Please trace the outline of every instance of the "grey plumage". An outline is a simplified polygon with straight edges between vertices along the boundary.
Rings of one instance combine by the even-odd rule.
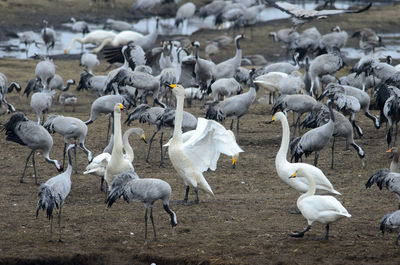
[[[48,22],[47,20],[43,20],[43,24],[44,26],[42,30],[41,31],[41,36],[45,44],[46,48],[46,54],[48,54],[50,48],[53,49],[55,44],[56,35],[55,31],[51,28],[48,27]]]
[[[196,48],[195,53],[196,62],[195,66],[194,71],[196,78],[196,80],[202,92],[203,91],[204,92],[208,90],[212,82],[216,80],[214,75],[215,71],[215,65],[213,62],[203,59],[199,57],[199,53],[200,43],[197,41],[191,43]]]
[[[370,188],[375,182],[381,191],[384,186],[386,189],[395,194],[399,201],[399,210],[400,208],[400,174],[398,173],[392,172],[388,169],[387,168],[383,168],[383,169],[378,170],[375,174],[370,177],[366,184],[366,188]]]
[[[14,88],[16,89],[18,93],[21,91],[21,86],[16,82],[12,82],[9,87],[8,85],[8,81],[6,76],[2,73],[0,73],[0,107],[1,107],[3,103],[7,105],[7,111],[10,112],[14,112],[16,111],[14,106],[12,104],[8,103],[6,99],[5,98],[5,94],[7,93],[11,93]]]
[[[70,86],[75,84],[75,81],[72,79],[68,79],[66,83],[68,84],[65,87],[64,82],[64,81],[62,77],[60,75],[56,74],[55,74],[53,78],[51,80],[49,84],[49,87],[51,90],[56,89],[63,91],[67,91],[68,90]]]
[[[8,122],[4,125],[4,129],[7,136],[6,140],[10,141],[15,142],[21,145],[26,145],[32,150],[27,158],[23,173],[20,179],[20,182],[23,182],[24,175],[30,158],[32,155],[32,160],[35,177],[35,182],[37,185],[37,177],[35,159],[35,151],[41,150],[44,157],[47,162],[54,164],[58,171],[62,171],[63,167],[59,164],[57,160],[50,159],[49,154],[51,149],[53,145],[53,140],[51,136],[44,127],[38,124],[31,121],[21,112],[18,112],[13,114]]]
[[[329,103],[328,105],[330,113],[330,118],[329,122],[323,125],[313,129],[307,132],[297,140],[297,138],[292,141],[296,143],[292,147],[291,143],[291,152],[292,160],[294,157],[296,164],[304,153],[307,158],[312,152],[315,152],[314,166],[317,166],[319,154],[322,149],[327,145],[331,138],[333,134],[334,130],[334,115],[331,106],[329,106],[333,103]]]
[[[322,35],[318,41],[319,43],[319,49],[322,50],[326,50],[326,52],[331,52],[334,48],[339,49],[343,48],[346,44],[348,37],[348,36],[347,32],[342,30],[339,26],[336,26],[332,28],[332,32]]]
[[[86,153],[89,164],[92,159],[92,152],[86,148],[85,144],[85,140],[87,135],[88,130],[87,126],[84,122],[77,118],[73,117],[65,117],[61,115],[50,115],[47,119],[43,126],[51,133],[57,133],[61,134],[64,138],[63,166],[64,166],[65,160],[66,149],[67,145],[72,138],[76,145]],[[75,152],[75,170],[77,170],[76,157],[76,149]]]
[[[105,94],[105,90],[107,82],[107,76],[103,75],[94,75],[86,71],[83,71],[80,75],[80,80],[76,89],[79,91],[85,89],[87,89],[97,94],[97,96],[104,96]]]
[[[222,78],[217,80],[211,85],[211,89],[214,101],[218,101],[222,97],[229,97],[235,93],[240,94],[243,89],[241,85],[232,77],[233,78]]]
[[[397,228],[398,232],[398,235],[395,242],[396,245],[399,245],[400,235],[400,210],[394,211],[396,212],[386,214],[381,220],[380,223],[380,229],[383,235],[386,230],[393,231],[391,230]]]
[[[236,48],[236,52],[235,56],[225,61],[221,62],[215,66],[215,70],[214,77],[215,75],[215,80],[217,80],[221,78],[230,78],[234,76],[236,72],[236,70],[240,67],[242,58],[242,49],[241,49],[239,44],[240,40],[244,38],[243,34],[235,36],[235,40]]]
[[[317,102],[312,96],[297,94],[292,95],[283,95],[278,98],[274,105],[272,110],[274,114],[279,110],[285,113],[288,111],[292,111],[297,113],[297,119],[294,125],[295,129],[293,134],[296,135],[296,128],[299,127],[299,134],[300,132],[300,122],[302,114],[307,113],[305,112],[310,112],[317,103]]]
[[[52,234],[53,212],[54,208],[59,209],[58,214],[59,236],[59,241],[62,242],[61,235],[61,211],[65,200],[69,193],[71,189],[71,179],[70,179],[72,171],[72,161],[70,152],[72,148],[76,148],[75,144],[70,144],[67,149],[68,155],[68,166],[66,171],[56,176],[51,178],[44,183],[40,186],[38,195],[39,199],[37,204],[36,213],[37,218],[40,208],[46,210],[47,216],[50,220],[50,241],[52,241]]]
[[[246,114],[251,104],[254,102],[258,88],[254,85],[253,81],[253,77],[255,69],[250,70],[250,87],[248,91],[239,95],[232,96],[220,102],[210,104],[207,110],[205,118],[219,121],[223,121],[227,116],[233,118],[230,127],[232,131],[234,119],[237,119],[236,136],[237,142],[239,142],[239,120],[242,116]]]
[[[111,191],[106,201],[109,208],[119,197],[123,196],[124,200],[129,203],[132,200],[143,203],[145,206],[145,239],[147,242],[147,222],[148,210],[150,207],[150,218],[152,223],[154,235],[154,239],[157,240],[157,236],[152,213],[153,206],[154,202],[160,199],[162,201],[164,209],[170,216],[172,229],[177,225],[177,219],[176,215],[169,207],[169,203],[171,195],[171,188],[169,184],[163,180],[150,178],[140,179],[136,173],[132,171],[127,171],[117,175],[116,176],[111,185]]]

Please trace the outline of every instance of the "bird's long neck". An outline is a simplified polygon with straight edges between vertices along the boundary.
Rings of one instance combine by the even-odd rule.
[[[198,53],[199,55],[199,48],[200,48],[197,44],[196,46],[195,57],[197,61],[199,57]]]
[[[119,156],[123,156],[122,147],[122,141],[121,122],[121,114],[119,113],[114,112],[114,143],[112,151],[112,156],[119,155]]]
[[[173,137],[172,141],[176,142],[177,141],[182,142],[182,124],[183,116],[184,98],[181,96],[176,96],[177,102],[175,116],[174,128]]]
[[[235,61],[239,63],[239,67],[238,65],[239,68],[242,58],[242,49],[240,47],[239,43],[239,39],[237,39],[236,42],[236,51],[235,58],[234,56]]]
[[[123,147],[125,151],[126,158],[131,162],[134,160],[134,152],[129,142],[129,136],[133,133],[137,133],[137,128],[131,128],[125,132],[122,139],[123,145]]]
[[[79,37],[74,37],[76,38],[73,38],[70,44],[64,51],[65,53],[69,53],[73,46],[76,41],[81,42],[79,43],[84,43],[84,40],[83,39]]]
[[[316,186],[314,178],[309,173],[305,171],[306,172],[302,172],[307,179],[309,183],[309,187],[308,191],[304,194],[301,195],[298,200],[299,201],[304,198],[307,197],[315,195],[316,190]]]
[[[289,145],[290,135],[289,125],[287,120],[288,119],[284,118],[280,120],[282,125],[282,136],[281,145],[279,150],[277,154],[276,161],[287,161],[286,159]]]
[[[93,49],[93,52],[96,53],[100,51],[101,51],[101,49],[105,46],[109,44],[112,44],[114,39],[115,38],[106,38],[108,39],[104,39],[103,41],[97,48]]]
[[[71,152],[72,148],[71,147],[68,151],[68,164],[67,168],[65,172],[67,172],[67,176],[68,175],[70,176],[72,172],[72,157]]]

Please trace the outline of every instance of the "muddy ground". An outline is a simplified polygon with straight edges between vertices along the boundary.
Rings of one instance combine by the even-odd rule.
[[[318,223],[301,239],[288,237],[289,233],[302,229],[307,225],[302,215],[292,215],[287,212],[294,207],[299,194],[282,182],[276,174],[274,160],[281,142],[281,127],[278,122],[268,125],[263,122],[271,119],[271,106],[256,101],[241,120],[240,133],[240,145],[246,152],[240,155],[236,170],[232,169],[230,157],[221,156],[216,171],[204,173],[216,196],[211,197],[200,191],[200,204],[193,206],[170,205],[178,217],[178,225],[173,236],[168,218],[158,201],[154,207],[154,216],[159,240],[144,243],[144,207],[139,202],[127,204],[121,200],[108,209],[104,203],[105,195],[99,189],[100,179],[96,176],[81,174],[88,163],[83,153],[78,151],[78,174],[72,175],[72,188],[64,206],[62,226],[64,243],[49,242],[49,223],[43,211],[35,218],[38,188],[31,177],[27,177],[22,185],[18,180],[29,152],[27,147],[5,141],[5,134],[0,139],[0,172],[1,176],[0,197],[0,264],[149,264],[153,262],[157,264],[374,264],[398,264],[400,250],[394,243],[397,234],[387,234],[383,237],[379,230],[379,221],[384,214],[397,209],[398,202],[395,196],[386,190],[381,191],[375,186],[369,190],[365,190],[365,183],[372,174],[380,168],[389,166],[390,161],[386,154],[385,126],[378,130],[374,128],[372,122],[360,113],[356,119],[365,132],[364,137],[355,140],[365,151],[366,168],[361,167],[361,162],[354,150],[345,150],[345,140],[337,141],[335,153],[336,167],[330,170],[330,147],[321,152],[319,166],[342,195],[337,197],[353,216],[349,219],[343,219],[331,225],[330,239],[326,241],[312,240],[323,235],[324,227]],[[129,139],[135,152],[134,166],[140,177],[160,178],[170,183],[173,190],[172,200],[182,199],[184,195],[184,186],[167,158],[164,169],[159,167],[159,150],[157,137],[152,150],[150,163],[145,162],[146,145],[133,136]],[[393,16],[395,8],[372,7],[369,17],[367,13],[351,17],[345,16],[320,22],[321,27],[327,29],[338,21],[348,30],[366,26],[366,21],[382,32],[394,32],[398,25]],[[242,44],[244,52],[255,53],[261,52],[272,58],[281,56],[282,49],[265,36],[273,28],[290,25],[285,21],[266,23],[255,28],[255,38]],[[20,60],[1,59],[0,72],[5,73],[10,81],[17,81],[24,87],[28,80],[34,77],[35,60]],[[76,92],[79,99],[74,113],[69,107],[64,111],[55,98],[50,112],[87,120],[91,103],[96,97],[89,92]],[[101,116],[90,126],[86,144],[97,156],[106,144],[107,116]],[[81,69],[75,60],[55,60],[57,71],[64,79],[73,78],[78,79]],[[30,108],[28,99],[14,93],[6,95],[7,100],[33,120],[37,120]],[[58,172],[39,154],[36,159],[39,177],[41,184]],[[51,157],[61,160],[63,143],[60,135],[55,134]],[[204,117],[204,110],[198,102],[186,110],[200,117]],[[192,38],[204,40],[218,33],[212,31],[196,33]],[[94,71],[99,74],[106,72],[107,64],[103,61]],[[155,127],[134,123],[144,129],[149,138]],[[36,8],[36,15],[31,15],[38,21],[43,12]],[[4,124],[11,115],[0,116],[0,123]],[[17,1],[2,1],[1,5],[20,3]],[[32,176],[33,170],[31,166],[27,170],[28,176]],[[259,90],[257,99],[266,93]],[[232,56],[233,50],[226,51],[226,55]],[[312,164],[313,156],[305,160]],[[357,41],[351,40],[350,44],[356,45]],[[49,1],[54,4],[62,1]],[[56,228],[53,236],[58,235]],[[224,126],[229,127],[230,120]]]

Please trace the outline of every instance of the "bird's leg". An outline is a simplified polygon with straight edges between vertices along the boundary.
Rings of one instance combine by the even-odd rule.
[[[75,174],[79,173],[77,171],[77,154],[76,153],[77,147],[75,144],[74,150],[75,164]]]
[[[311,225],[308,225],[303,231],[299,232],[297,232],[289,234],[291,237],[303,237],[306,232],[311,228]]]
[[[396,130],[394,140],[394,147],[396,145],[396,141],[398,132],[398,122],[396,122]]]
[[[106,190],[104,188],[104,175],[101,179],[101,182],[100,191],[104,192],[103,191],[105,192]]]
[[[236,137],[238,145],[239,143],[239,116],[237,119],[237,126],[236,130],[237,134]]]
[[[62,201],[60,204],[60,207],[58,215],[58,219],[59,233],[59,242],[63,242],[63,240],[61,238],[61,215],[62,205]]]
[[[328,240],[329,236],[329,224],[327,224],[325,230],[326,228],[326,232],[324,237],[323,240]]]
[[[147,222],[148,216],[147,218],[148,213],[148,209],[146,206],[145,213],[145,218],[144,216],[145,222],[145,240],[147,243]]]
[[[195,190],[195,197],[194,204],[198,204],[199,202],[198,191],[198,187],[196,187]]]
[[[52,242],[53,241],[52,238],[52,231],[53,219],[53,215],[51,215],[50,218],[50,240],[48,241]]]
[[[159,167],[164,167],[163,160],[164,156],[163,158],[163,141],[164,127],[162,127],[161,132],[161,136],[159,142],[160,140],[160,163]]]
[[[156,129],[156,130],[153,134],[149,142],[148,150],[147,153],[146,158],[146,162],[149,163],[149,159],[151,147],[152,142],[155,136],[158,132],[160,128],[159,127],[158,125]]]
[[[152,212],[153,208],[152,206],[150,209],[150,218],[152,223],[154,235],[154,240],[157,241],[156,229],[154,223],[153,216]]]
[[[234,129],[233,128],[234,118],[232,117],[231,125],[230,126],[230,130]]]
[[[26,160],[26,162],[23,173],[20,179],[20,183],[23,183],[23,180],[27,166],[28,163],[32,154],[35,152],[33,151],[31,151]]]
[[[400,233],[396,239],[395,243],[398,247],[400,244],[399,243],[400,237]]]
[[[80,149],[84,151],[88,158],[88,161],[89,163],[92,162],[93,159],[91,153],[86,147],[83,142],[79,144]]]
[[[67,144],[68,143],[64,142],[63,157],[63,165],[62,163],[63,169],[65,167],[65,163],[66,149]]]
[[[32,156],[33,170],[34,168],[35,183],[36,185],[40,185],[39,184],[37,180],[37,173],[36,169],[35,156],[34,152],[33,152]]]
[[[109,119],[107,133],[106,144],[109,138],[109,133],[111,125],[111,116],[113,115],[109,115]]]
[[[316,151],[315,153],[314,166],[317,167],[318,160],[319,156],[319,151]]]
[[[297,115],[299,116],[297,116],[296,127],[294,128],[298,127],[298,132],[300,136],[301,134],[301,128],[300,124],[301,118],[301,114],[298,113]]]
[[[183,200],[182,201],[178,200],[170,202],[176,204],[181,203],[185,205],[188,205],[188,196],[190,188],[189,186],[186,186],[185,196]]]
[[[335,139],[337,138],[333,137],[332,147],[331,150],[332,148],[331,155],[331,169],[335,168],[334,167],[334,151]]]

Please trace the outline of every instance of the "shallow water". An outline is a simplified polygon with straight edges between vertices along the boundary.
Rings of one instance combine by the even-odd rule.
[[[215,17],[209,17],[202,19],[194,17],[175,28],[175,18],[160,19],[160,26],[159,30],[160,34],[167,36],[172,35],[190,35],[196,31],[204,28],[211,29],[215,29],[214,21]],[[8,41],[0,42],[0,58],[15,58],[22,59],[26,58],[25,49],[25,45],[19,43],[19,38],[13,38]],[[82,37],[82,35],[65,29],[61,30],[56,29],[57,35],[56,41],[54,49],[50,50],[49,55],[53,55],[62,54],[64,49],[68,46],[74,37]],[[290,17],[289,15],[275,8],[267,7],[258,16],[258,20],[263,22]],[[146,34],[148,32],[155,30],[156,24],[156,17],[150,17],[132,23],[133,30]],[[46,49],[41,39],[39,30],[37,33],[37,39],[40,44],[37,48],[34,44],[30,46],[28,56],[36,54],[46,54]],[[336,1],[336,7],[344,9],[352,5],[364,5],[365,1]],[[396,45],[386,46],[387,52],[395,59],[400,59],[400,54],[396,51],[400,48]],[[314,9],[317,5],[314,0],[311,3],[303,1],[303,3],[297,4],[306,9]],[[71,49],[70,54],[78,54],[82,52],[80,43],[75,43],[74,47]],[[359,58],[359,53],[355,49],[345,48],[352,58]],[[393,33],[389,34],[384,34],[381,36],[394,40],[400,37],[400,33]],[[102,29],[103,25],[90,24],[90,30]],[[94,45],[88,44],[84,47],[84,51],[89,51],[94,48]],[[218,28],[228,28],[232,26],[232,23],[225,23]],[[69,27],[72,25],[66,22],[65,27]]]

